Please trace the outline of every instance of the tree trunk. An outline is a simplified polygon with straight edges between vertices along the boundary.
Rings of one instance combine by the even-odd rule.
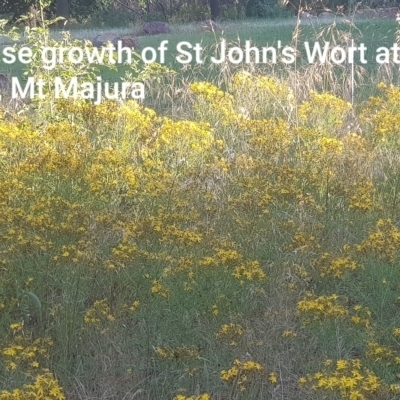
[[[68,20],[70,16],[70,8],[69,1],[67,0],[57,0],[56,3],[56,16],[66,18],[63,20],[58,21],[58,25],[61,29],[65,24]]]
[[[38,12],[35,7],[34,5],[28,5],[27,10],[28,19],[27,20],[27,25],[31,28],[36,28],[38,20]]]
[[[220,16],[220,1],[218,0],[209,0],[210,4],[211,14],[211,19],[214,21],[218,20]]]

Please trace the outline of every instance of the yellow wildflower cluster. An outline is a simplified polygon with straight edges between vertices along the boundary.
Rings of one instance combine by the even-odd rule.
[[[384,362],[388,365],[392,364],[396,365],[400,365],[400,356],[394,350],[387,346],[381,345],[375,341],[369,341],[367,347],[366,356],[376,362]]]
[[[84,322],[87,324],[92,324],[97,325],[102,324],[108,322],[112,322],[116,319],[111,313],[110,307],[107,302],[107,299],[95,301],[92,307],[86,311],[84,318]]]
[[[21,323],[14,323],[10,325],[10,328],[14,334],[16,333],[23,332],[23,325],[25,324]]]
[[[130,311],[136,311],[140,306],[140,301],[136,300],[129,304],[124,304],[123,308]]]
[[[149,144],[151,143],[152,132],[155,126],[158,122],[156,114],[153,110],[141,107],[137,102],[133,101],[128,101],[123,105],[119,111],[120,115],[124,116],[126,125],[125,129],[127,133],[133,133],[135,141],[142,141]],[[124,140],[132,140],[129,134],[127,134]]]
[[[280,119],[263,119],[259,120],[247,120],[241,124],[243,127],[250,135],[249,143],[254,146],[255,150],[261,152],[260,156],[272,156],[289,150],[293,143],[294,138],[293,134],[290,130],[287,121]]]
[[[213,306],[212,304],[211,311],[214,316],[218,316],[219,314],[219,308],[217,304],[214,304]]]
[[[224,266],[230,269],[233,268],[232,276],[242,281],[264,280],[267,277],[259,262],[257,260],[242,262],[243,256],[236,249],[222,248],[216,248],[213,256],[208,256],[204,257],[200,260],[199,264],[203,266]]]
[[[175,396],[173,400],[211,400],[211,398],[209,394],[205,393],[197,396],[190,396],[188,397],[183,395],[179,395]]]
[[[364,212],[372,210],[373,206],[373,197],[375,189],[373,183],[369,181],[359,184],[358,184],[354,195],[350,197],[349,208],[352,210],[364,211]]]
[[[322,153],[323,154],[329,154],[327,155],[335,154],[337,155],[342,153],[343,151],[343,145],[342,141],[339,140],[334,138],[327,137],[323,137],[318,142],[321,147]]]
[[[216,265],[220,264],[224,265],[236,262],[241,260],[243,256],[236,250],[232,249],[217,248],[216,247],[214,256],[210,257],[206,257],[201,260],[199,264],[207,266],[212,265]]]
[[[371,97],[365,106],[360,116],[360,121],[364,123],[371,133],[376,137],[381,139],[392,138],[396,139],[396,135],[398,134],[398,127],[400,123],[399,105],[400,99],[400,89],[392,85],[387,85],[382,83],[377,86],[381,91],[381,95],[378,97]]]
[[[241,339],[245,332],[244,328],[239,324],[229,323],[231,324],[224,324],[221,326],[219,331],[215,335],[217,339],[225,341],[228,341],[230,346],[235,346],[237,345],[237,341]]]
[[[187,400],[206,400],[213,395],[178,390],[176,384],[193,388],[193,377],[205,379],[204,359],[215,372],[218,360],[224,360],[231,345],[236,354],[267,352],[271,362],[285,363],[279,374],[267,371],[258,362],[237,360],[219,375],[227,384],[220,396],[240,397],[234,390],[247,390],[248,397],[253,395],[253,384],[286,382],[287,374],[301,374],[302,364],[289,362],[294,350],[302,358],[302,340],[309,335],[320,345],[337,333],[349,351],[356,348],[376,376],[352,360],[339,360],[332,369],[304,379],[308,390],[324,390],[320,397],[376,398],[395,381],[399,360],[394,344],[400,336],[393,300],[396,296],[400,242],[397,173],[400,168],[397,147],[387,148],[375,138],[390,137],[393,145],[399,112],[399,89],[384,87],[384,97],[369,100],[362,120],[346,101],[327,93],[312,93],[299,107],[288,84],[271,77],[238,72],[223,89],[206,82],[195,83],[185,98],[189,109],[182,108],[184,118],[161,115],[134,102],[105,102],[98,106],[80,100],[56,102],[52,119],[43,118],[41,108],[22,115],[0,117],[0,331],[8,335],[0,351],[8,391],[16,381],[21,388],[1,395],[29,398],[22,378],[34,379],[48,367],[61,377],[74,372],[92,397],[102,397],[100,382],[117,382],[116,397],[124,397],[136,382],[149,379],[149,397],[158,398],[155,389],[161,375],[167,385],[163,393],[175,393]],[[129,368],[130,379],[121,378],[125,358],[143,364],[150,346],[154,346],[155,374],[149,374],[141,368]],[[93,368],[93,374],[81,374],[80,366],[103,365],[101,357],[107,357],[107,380],[102,368]],[[49,351],[51,343],[37,337],[49,331],[60,348]],[[317,352],[307,359],[307,368],[319,368],[320,358]],[[388,261],[363,269],[371,255]],[[189,329],[198,348],[177,333]],[[215,376],[209,379],[209,393],[222,383]],[[74,391],[67,379],[63,382],[67,396]],[[185,364],[182,370],[168,371],[170,364]],[[299,329],[298,322],[324,321]],[[271,332],[271,344],[265,347],[265,331]],[[103,345],[111,351],[117,350],[118,358],[103,352]],[[108,344],[108,329],[113,329],[112,348]],[[187,345],[157,346],[156,341]],[[399,395],[395,386],[391,387],[391,399]],[[159,323],[162,318],[173,321],[173,325]],[[282,385],[284,396],[292,385]],[[376,336],[385,346],[371,340]],[[375,391],[378,373],[380,385]]]
[[[336,278],[342,278],[346,271],[353,271],[359,268],[359,265],[349,257],[337,257],[337,258],[333,256],[328,253],[323,253],[323,255],[316,261],[316,265],[320,271],[320,276],[323,277],[328,276],[332,276]]]
[[[198,82],[190,85],[190,90],[198,96],[197,103],[195,107],[199,112],[204,113],[208,106],[212,114],[216,114],[220,116],[221,120],[224,124],[228,124],[232,123],[232,119],[240,118],[241,114],[236,114],[233,105],[233,99],[232,95],[225,92],[213,85],[207,82]]]
[[[362,307],[362,306],[358,304],[353,307],[353,309],[355,313],[356,314],[351,317],[351,320],[354,324],[359,325],[366,327],[370,327],[371,325],[371,318],[372,314],[368,307]]]
[[[266,274],[265,273],[262,269],[259,262],[257,261],[250,261],[235,268],[234,272],[231,274],[236,278],[241,280],[245,279],[250,281],[255,280],[262,280],[266,278]]]
[[[289,250],[297,252],[299,251],[302,253],[309,251],[318,250],[320,247],[315,236],[311,235],[307,235],[306,233],[300,232],[294,235],[291,243],[290,244],[286,246],[286,250]]]
[[[394,328],[392,333],[394,337],[395,336],[396,338],[400,338],[400,327],[396,328]]]
[[[338,359],[335,364],[332,360],[325,360],[325,366],[331,366],[330,369],[300,378],[299,383],[318,391],[323,391],[328,393],[333,391],[339,393],[342,399],[353,400],[364,400],[377,398],[379,390],[382,388],[382,382],[374,373],[363,366],[360,360],[356,359]]]
[[[299,106],[299,116],[302,122],[311,126],[315,129],[319,129],[323,132],[330,132],[331,127],[340,128],[343,124],[345,119],[352,107],[351,104],[329,93],[319,93],[312,91],[309,93],[310,99]],[[336,144],[335,147],[337,149]]]
[[[338,294],[334,294],[327,296],[321,296],[317,297],[310,292],[307,292],[305,298],[297,303],[297,311],[300,316],[305,316],[304,323],[306,324],[313,320],[322,320],[326,318],[342,318],[348,314],[348,309],[340,303]]]
[[[110,257],[106,261],[104,264],[106,267],[112,270],[119,268],[125,268],[127,264],[134,260],[137,253],[137,246],[133,243],[131,243],[127,240],[125,240],[112,248]]]
[[[245,391],[247,386],[256,380],[261,378],[264,373],[264,367],[260,364],[254,361],[242,361],[237,359],[233,361],[233,366],[228,370],[222,370],[220,374],[222,380],[229,383],[233,384],[238,387],[240,391]]]
[[[16,369],[27,370],[37,370],[50,358],[49,349],[53,345],[53,341],[49,338],[38,338],[31,342],[27,337],[21,336],[15,336],[12,345],[2,348],[0,353],[5,362],[6,369],[11,371]]]
[[[400,249],[400,232],[390,219],[379,219],[376,223],[375,230],[369,234],[367,239],[364,240],[361,244],[356,246],[357,250],[364,253],[373,253],[378,258],[383,258],[390,261],[394,261]]]
[[[168,298],[168,289],[158,280],[154,280],[151,287],[151,293],[159,295],[165,298]]]
[[[45,373],[37,376],[32,384],[28,384],[24,385],[22,389],[15,389],[12,391],[4,391],[0,392],[0,400],[66,400],[63,389],[60,387],[58,382],[49,371]]]
[[[210,148],[214,141],[209,123],[197,123],[190,121],[176,121],[176,122],[166,118],[163,120],[163,124],[158,133],[159,137],[159,147],[163,149],[173,150],[176,158],[183,157],[193,156]]]

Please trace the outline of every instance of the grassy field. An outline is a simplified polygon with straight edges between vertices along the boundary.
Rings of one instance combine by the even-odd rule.
[[[387,84],[396,80],[394,66],[384,75],[370,70],[365,83],[377,96],[367,99],[367,90],[352,105],[338,69],[302,66],[296,71],[250,65],[247,69],[225,65],[212,68],[196,66],[177,69],[176,75],[158,70],[144,80],[148,89],[147,108],[136,102],[104,102],[98,106],[82,101],[48,99],[12,108],[4,101],[1,106],[0,137],[0,400],[22,399],[247,400],[394,400],[400,398],[400,313],[400,212],[399,201],[400,179],[400,88]],[[226,25],[224,36],[230,41],[251,39],[261,46],[279,39],[292,43],[293,25],[261,23],[265,31],[253,21]],[[373,25],[359,22],[365,43],[394,42],[395,23]],[[219,39],[212,34],[191,33],[188,27],[177,26],[169,38],[171,44],[183,39],[212,46]],[[322,32],[342,39],[341,28],[301,25],[298,42]],[[161,38],[143,38],[143,45],[157,46]]]
[[[221,79],[221,66],[216,66],[210,62],[210,56],[217,54],[217,48],[224,39],[229,46],[244,47],[246,40],[250,40],[255,47],[277,46],[278,40],[284,45],[290,45],[299,50],[296,67],[305,76],[303,69],[309,67],[303,42],[309,41],[312,45],[316,40],[322,44],[325,40],[347,48],[350,44],[350,37],[354,39],[355,46],[364,43],[368,49],[366,56],[368,63],[363,65],[356,54],[356,70],[355,85],[359,87],[356,93],[357,101],[364,100],[376,92],[371,80],[378,84],[384,75],[384,80],[391,79],[396,82],[399,78],[395,71],[389,67],[390,73],[384,66],[379,66],[375,60],[376,48],[383,46],[390,47],[394,44],[397,25],[395,20],[357,20],[338,18],[334,21],[314,20],[302,20],[300,25],[293,19],[269,20],[251,20],[221,23],[221,31],[213,32],[201,32],[201,23],[174,25],[171,34],[151,37],[139,36],[140,52],[146,47],[157,49],[163,40],[168,40],[168,49],[164,66],[179,73],[182,80],[204,80],[226,86],[226,80]],[[198,66],[194,61],[188,66],[177,62],[177,44],[184,40],[194,45],[199,42],[203,48],[205,63]],[[337,79],[323,81],[318,89],[336,92],[333,82],[348,80],[351,73],[351,66],[344,64],[336,67],[328,66],[312,73],[330,75]],[[259,73],[265,73],[287,79],[295,68],[293,64],[287,65],[276,63],[259,64],[254,66]],[[126,66],[118,66],[116,71],[101,67],[99,74],[104,80],[116,81],[131,70]],[[95,30],[77,29],[71,31],[72,39],[82,40],[86,39],[91,40],[105,30]],[[22,77],[23,65],[17,62],[11,66],[4,64],[0,59],[0,72]],[[140,35],[140,26],[130,29],[108,29],[107,32],[113,32],[121,35],[126,34]],[[238,71],[243,68],[248,69],[249,65],[241,64],[228,66],[230,71]],[[51,37],[61,41],[61,31],[54,30]],[[157,104],[149,102],[148,106],[157,108]],[[8,42],[4,39],[3,44]]]

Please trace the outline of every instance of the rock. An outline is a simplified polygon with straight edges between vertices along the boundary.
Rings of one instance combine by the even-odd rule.
[[[142,29],[142,33],[145,35],[152,35],[165,34],[170,33],[170,28],[167,22],[158,22],[152,21],[154,22],[148,22],[143,25]]]
[[[316,18],[315,16],[305,11],[301,11],[300,15],[299,15],[301,19],[311,19]]]
[[[369,9],[365,9],[357,10],[355,14],[355,17],[365,19],[370,19],[374,18],[383,19],[396,19],[399,11],[400,10],[396,7],[392,7],[390,8],[383,8]]]
[[[202,21],[201,28],[203,32],[211,32],[220,31],[221,29],[218,24],[211,20],[207,20],[203,22]]]
[[[356,11],[355,16],[356,18],[367,19],[375,18],[377,17],[377,13],[376,10],[370,9],[362,9]]]
[[[140,48],[139,41],[137,37],[127,35],[127,36],[120,37],[118,40],[121,41],[121,45],[124,47],[134,48],[135,50]]]
[[[331,12],[323,12],[319,14],[318,17],[322,19],[331,19],[335,18],[335,14]]]
[[[119,36],[113,33],[104,33],[99,35],[98,35],[94,38],[92,42],[94,47],[101,47],[107,43],[107,42],[111,42],[115,47],[117,44],[117,42],[119,38]]]
[[[377,9],[377,13],[379,18],[396,19],[399,12],[399,8],[395,7],[390,7],[392,8],[379,8]]]

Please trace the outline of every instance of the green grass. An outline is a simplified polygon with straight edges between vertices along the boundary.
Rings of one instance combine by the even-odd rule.
[[[260,48],[264,46],[276,46],[279,40],[284,45],[294,45],[293,39],[297,21],[293,19],[284,19],[282,20],[251,20],[222,23],[222,32],[200,32],[200,24],[173,25],[171,34],[167,35],[149,37],[139,36],[141,49],[147,47],[158,48],[162,40],[168,40],[168,47],[165,66],[177,71],[182,69],[182,64],[176,61],[177,53],[176,49],[178,42],[187,41],[192,44],[200,43],[205,50],[204,55],[206,60],[214,53],[211,49],[223,39],[229,44],[244,46],[246,40],[250,40],[254,45]],[[351,32],[356,44],[363,42],[368,48],[368,64],[366,68],[371,71],[377,68],[374,59],[375,50],[381,46],[390,46],[394,43],[396,28],[396,22],[387,20],[373,21],[355,21],[355,26],[337,19],[335,26],[332,21],[328,22],[312,21],[302,21],[300,25],[300,33],[298,37],[297,44],[301,52],[300,63],[306,62],[305,51],[303,45],[305,41],[314,42],[318,36],[320,41],[327,40],[333,42],[332,38],[340,41],[338,36]],[[88,30],[82,29],[70,31],[72,38],[92,40],[99,32],[115,32],[119,34],[140,33],[140,27],[131,30],[125,29]],[[195,81],[202,78],[209,80],[215,79],[217,70],[210,68],[213,73],[209,73],[210,67],[207,63],[201,68],[197,68],[193,77]],[[23,64],[17,63],[11,66],[5,64],[0,61],[0,70],[15,76],[21,76],[23,69]],[[103,78],[107,80],[117,79],[128,69],[121,67],[116,71],[102,71]],[[53,31],[53,38],[60,38],[60,31]],[[280,69],[278,64],[275,69]],[[323,36],[320,31],[324,30]]]
[[[385,20],[344,20],[339,18],[335,21],[303,20],[298,26],[296,19],[264,20],[249,20],[221,23],[221,31],[213,32],[202,32],[200,23],[171,25],[172,34],[155,36],[139,36],[140,52],[146,47],[157,49],[163,40],[168,40],[168,49],[166,53],[165,67],[178,73],[174,76],[169,73],[152,72],[153,78],[148,76],[144,104],[166,115],[176,114],[185,115],[187,110],[182,102],[188,82],[203,81],[213,82],[223,89],[228,88],[231,74],[242,69],[277,77],[299,87],[298,93],[311,90],[332,92],[351,101],[353,92],[354,101],[359,104],[377,93],[376,84],[382,81],[396,84],[400,79],[398,71],[386,65],[378,66],[375,60],[375,50],[381,46],[390,47],[395,40],[397,26],[395,21]],[[287,65],[279,61],[279,50],[277,63],[239,64],[224,63],[220,66],[210,62],[211,56],[217,56],[221,40],[225,40],[228,47],[235,46],[244,47],[246,41],[250,40],[253,46],[260,48],[269,46],[276,47],[279,40],[283,46],[287,45],[298,49],[299,53],[296,63]],[[330,64],[320,65],[310,65],[307,60],[304,42],[308,41],[312,47],[317,40],[322,44],[325,40],[346,48],[351,43],[349,37],[353,37],[356,46],[363,42],[367,48],[367,64],[360,64],[357,52],[353,84],[352,80],[352,66],[345,64],[334,66]],[[194,45],[199,42],[203,49],[202,55],[204,64],[191,63],[185,66],[177,61],[177,44],[182,41],[186,41]],[[130,81],[143,80],[143,75],[138,76],[138,69],[120,65],[115,70],[100,66],[97,74],[105,81],[117,81],[128,73]],[[70,31],[72,39],[92,39],[98,34],[105,31],[120,34],[140,34],[140,25],[132,29],[78,29]],[[0,71],[22,78],[23,65],[17,63],[9,67],[0,61]],[[56,40],[61,39],[61,31],[55,29],[51,34]],[[167,90],[162,94],[156,90],[161,84]]]

